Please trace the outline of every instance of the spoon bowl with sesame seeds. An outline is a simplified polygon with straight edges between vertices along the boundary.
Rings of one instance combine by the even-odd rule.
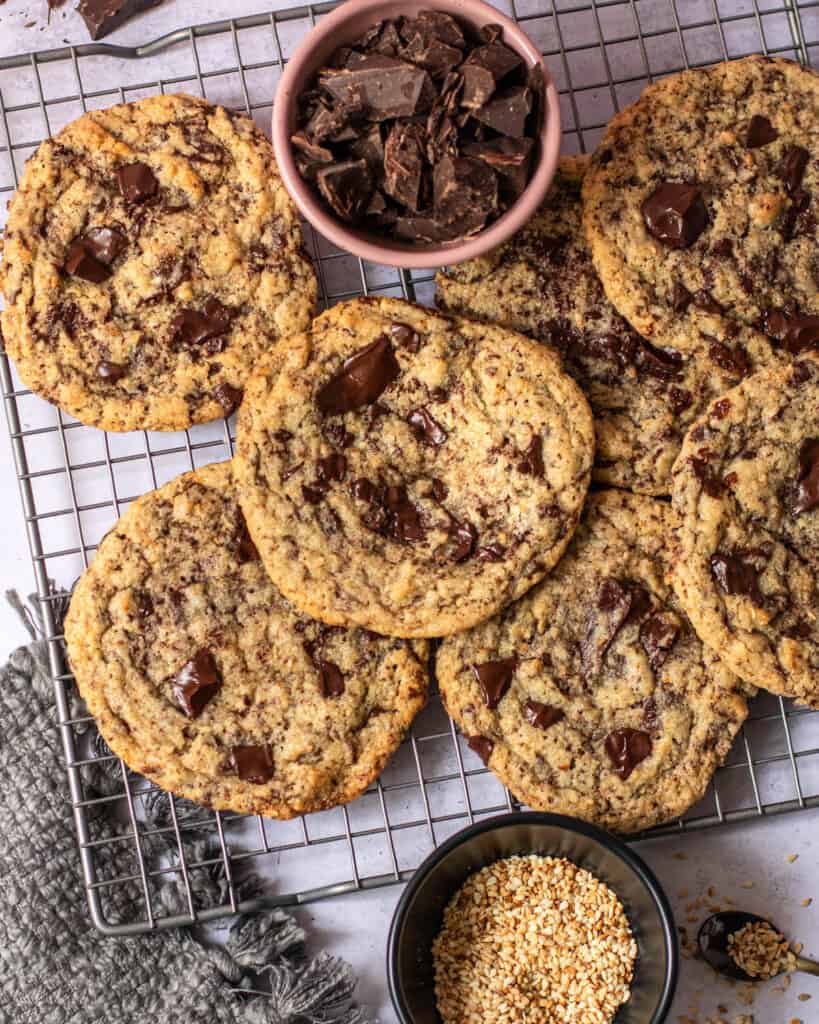
[[[715,913],[702,924],[698,934],[698,946],[703,959],[716,971],[730,978],[745,982],[755,982],[798,971],[819,975],[819,963],[798,955],[785,937],[770,921],[750,912],[734,910]]]

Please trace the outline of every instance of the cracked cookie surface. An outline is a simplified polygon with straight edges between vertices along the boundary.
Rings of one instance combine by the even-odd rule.
[[[819,376],[818,358],[805,357],[782,369],[757,374],[713,404],[708,413],[689,431],[674,470],[672,499],[681,517],[672,582],[698,633],[734,671],[750,683],[819,708]]]
[[[220,462],[186,474],[137,500],[100,544],[95,559],[76,586],[65,626],[69,658],[80,691],[106,742],[128,765],[165,789],[209,807],[286,818],[349,801],[361,793],[380,772],[425,701],[428,683],[427,644],[376,637],[361,630],[330,629],[300,614],[282,598],[263,569],[233,494],[229,464]]]
[[[636,831],[677,817],[702,796],[715,768],[723,761],[748,711],[739,681],[697,637],[666,580],[668,535],[677,520],[668,503],[613,490],[592,494],[574,538],[556,569],[517,603],[477,628],[445,640],[437,652],[436,671],[445,706],[481,757],[519,799],[533,808],[570,814],[618,831]]]
[[[786,60],[756,56],[669,76],[646,88],[639,100],[612,118],[583,183],[584,223],[596,266],[611,302],[651,343],[687,350],[706,345],[718,360],[757,364],[767,339],[785,351],[797,354],[819,342],[819,261],[816,219],[819,196],[819,74]]]
[[[361,299],[337,305],[316,319],[311,332],[289,342],[277,373],[252,377],[239,416],[235,479],[250,531],[274,583],[304,612],[333,625],[360,625],[391,636],[439,636],[476,624],[525,592],[556,563],[575,529],[589,481],[594,443],[590,409],[578,387],[561,369],[557,354],[505,328],[454,318],[395,299]]]
[[[585,158],[563,158],[545,202],[523,230],[492,253],[437,274],[437,298],[446,310],[517,329],[559,350],[566,369],[582,387],[594,412],[597,449],[593,477],[599,481],[646,494],[668,494],[670,486],[670,472],[687,428],[707,406],[709,401],[739,383],[747,369],[715,360],[705,345],[685,353],[673,348],[659,348],[640,337],[609,303],[594,268],[582,229],[580,190],[587,162]],[[757,350],[757,360],[778,361],[770,347],[763,343]]]
[[[153,97],[85,114],[40,146],[28,163],[10,207],[0,280],[7,305],[1,319],[6,345],[26,385],[86,424],[117,431],[136,429],[175,430],[228,415],[240,401],[244,381],[258,361],[281,338],[308,328],[316,303],[316,277],[304,251],[297,214],[276,171],[270,143],[247,117],[182,94]]]

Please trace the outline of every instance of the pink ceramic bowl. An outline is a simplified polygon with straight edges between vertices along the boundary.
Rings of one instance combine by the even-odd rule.
[[[358,38],[375,22],[400,15],[410,17],[429,9],[446,12],[477,29],[492,22],[503,26],[503,41],[518,52],[531,67],[544,61],[537,47],[513,21],[481,0],[348,0],[323,18],[302,42],[286,66],[277,88],[273,110],[272,137],[279,170],[290,194],[303,216],[324,236],[340,248],[369,261],[412,269],[437,267],[469,260],[501,244],[528,222],[544,198],[557,168],[561,136],[558,93],[545,65],[544,117],[535,154],[534,172],[523,194],[504,214],[484,230],[464,241],[440,245],[404,243],[349,226],[333,215],[301,177],[295,165],[290,138],[296,129],[297,97],[337,48]]]

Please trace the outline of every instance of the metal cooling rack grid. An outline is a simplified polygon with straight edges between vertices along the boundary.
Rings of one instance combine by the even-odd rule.
[[[36,581],[46,625],[57,707],[85,882],[93,923],[107,934],[127,934],[209,920],[270,903],[292,904],[404,880],[436,843],[474,819],[513,808],[513,799],[460,740],[437,699],[433,699],[376,785],[351,805],[288,822],[197,811],[165,794],[162,825],[146,826],[144,801],[156,798],[155,788],[120,765],[121,788],[102,798],[88,793],[89,774],[102,761],[117,761],[94,745],[93,721],[75,707],[73,681],[65,671],[54,609],[61,596],[50,591],[49,578],[67,588],[87,563],[99,540],[134,497],[192,467],[232,456],[232,423],[209,424],[177,434],[108,435],[82,426],[27,392],[2,354],[0,377]],[[566,152],[591,149],[613,110],[636,97],[648,79],[674,70],[758,51],[819,63],[819,1],[757,0],[512,0],[509,11],[541,46],[561,92]],[[332,4],[269,13],[182,30],[134,51],[98,43],[0,60],[0,226],[24,161],[40,140],[86,110],[164,90],[187,90],[249,113],[265,129],[280,68],[304,33]],[[766,695],[754,701],[752,713],[726,765],[717,774],[705,799],[680,821],[647,834],[680,833],[819,805],[819,715]],[[316,262],[323,303],[329,304],[360,293],[393,294],[424,302],[432,298],[432,276],[365,264],[333,248],[307,228],[307,243]],[[206,904],[196,900],[196,875],[222,865],[227,882],[224,902]],[[241,901],[236,881],[250,867],[268,875],[264,897]],[[124,885],[135,894],[132,916],[126,921],[110,916],[111,894]],[[185,839],[194,829],[213,838],[212,851],[193,859]],[[100,805],[119,816],[125,830],[114,838],[100,826]],[[172,878],[180,881],[178,906],[158,898],[159,888]],[[157,839],[169,842],[173,853],[158,860],[151,853]]]

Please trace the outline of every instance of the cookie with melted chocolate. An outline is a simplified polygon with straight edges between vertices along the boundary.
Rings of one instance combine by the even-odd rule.
[[[697,636],[667,580],[668,539],[678,520],[667,503],[613,489],[592,494],[571,544],[555,569],[523,598],[479,627],[444,640],[435,659],[442,699],[472,748],[520,801],[533,808],[573,815],[621,832],[637,831],[673,819],[702,797],[715,768],[723,761],[748,711],[741,682]]]
[[[265,572],[232,491],[230,466],[221,462],[184,475],[137,500],[102,541],[93,562],[75,588],[65,626],[69,660],[80,691],[108,746],[133,769],[173,793],[212,808],[284,818],[344,803],[359,795],[378,775],[426,699],[427,644],[378,637],[361,630],[330,629],[301,614],[281,596]]]

